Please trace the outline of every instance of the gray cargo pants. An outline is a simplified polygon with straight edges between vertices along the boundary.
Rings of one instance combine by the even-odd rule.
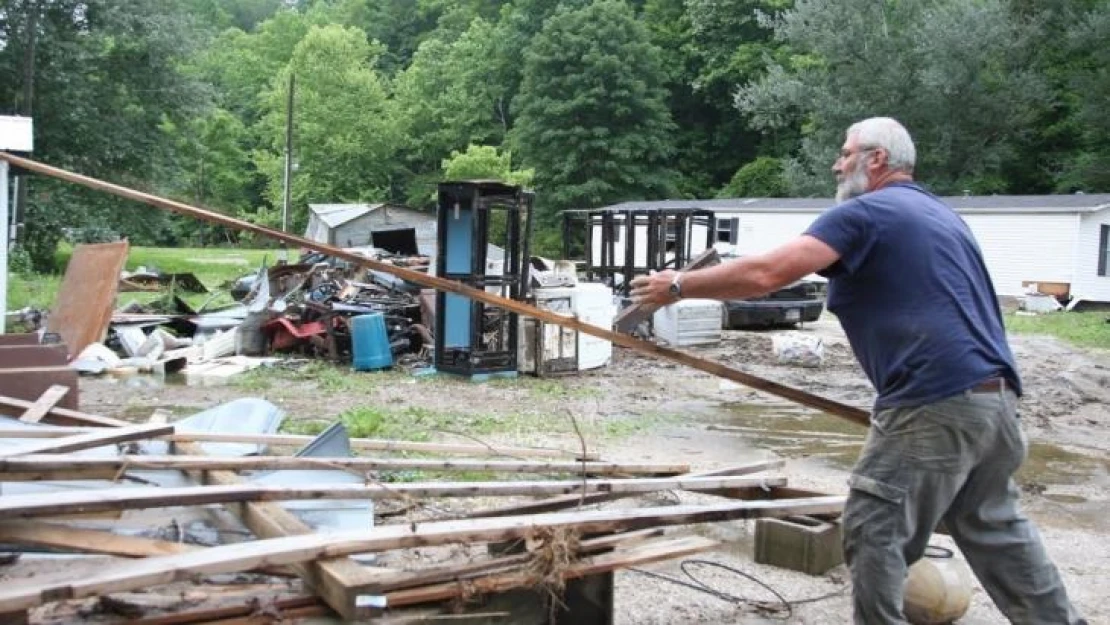
[[[926,406],[880,410],[873,415],[869,435],[849,481],[850,491],[843,517],[844,549],[853,584],[855,623],[867,625],[903,624],[903,586],[908,566],[921,558],[934,530],[942,519],[981,583],[1012,624],[1083,624],[1069,600],[1058,571],[1045,553],[1038,530],[1018,509],[1018,490],[1012,476],[1026,456],[1027,443],[1015,413],[1017,399],[1011,390],[983,394],[967,392]]]

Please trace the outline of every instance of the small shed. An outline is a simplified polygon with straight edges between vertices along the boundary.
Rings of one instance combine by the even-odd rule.
[[[419,253],[427,255],[434,254],[436,244],[435,233],[435,213],[416,210],[402,205],[386,203],[370,204],[309,204],[309,220],[304,237],[314,241],[340,247],[357,247],[373,245],[374,233],[412,229],[415,233]]]
[[[956,196],[940,198],[961,216],[977,238],[997,293],[1006,296],[1020,296],[1032,287],[1056,295],[1070,295],[1086,301],[1110,302],[1110,194],[1074,194],[1026,196]],[[825,210],[833,205],[833,200],[805,198],[736,198],[732,199],[644,201],[622,203],[607,208],[622,210],[651,208],[662,209],[693,208],[711,210],[716,216],[715,233],[716,245],[742,255],[766,252],[800,234]]]

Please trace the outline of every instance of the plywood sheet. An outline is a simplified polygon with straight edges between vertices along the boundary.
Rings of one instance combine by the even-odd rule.
[[[47,331],[58,333],[68,347],[70,357],[77,355],[89,344],[102,341],[110,324],[117,294],[119,277],[128,256],[129,244],[125,241],[97,244],[85,244],[76,246],[69,262],[53,308],[47,322]]]

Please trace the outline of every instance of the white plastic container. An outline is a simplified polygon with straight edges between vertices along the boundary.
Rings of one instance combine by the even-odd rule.
[[[656,337],[675,347],[720,342],[722,335],[723,304],[718,300],[701,299],[683,299],[671,305],[661,308],[655,312],[653,317],[654,333]]]

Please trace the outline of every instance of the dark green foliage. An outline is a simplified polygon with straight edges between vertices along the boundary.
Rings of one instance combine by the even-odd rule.
[[[604,0],[578,10],[563,8],[550,18],[525,52],[522,87],[513,105],[516,116],[513,141],[524,164],[535,168],[540,221],[550,222],[558,211],[571,208],[588,208],[631,197],[661,198],[673,191],[666,162],[673,151],[672,134],[674,127],[665,104],[660,50],[650,43],[647,32],[623,2]]]
[[[273,226],[281,220],[286,89],[291,72],[298,80],[294,129],[293,223],[299,230],[308,203],[389,199],[426,207],[449,159],[458,170],[535,171],[538,216],[532,249],[558,255],[558,210],[661,197],[829,195],[833,184],[828,167],[849,123],[877,113],[899,117],[913,133],[919,148],[918,177],[938,191],[984,193],[1110,192],[1110,0],[403,0],[0,0],[0,114],[31,114],[35,120],[35,159]],[[128,237],[134,244],[207,245],[236,241],[234,233],[37,176],[27,176],[19,202],[19,264],[52,269],[57,241]]]
[[[770,197],[788,197],[788,187],[781,160],[770,157],[760,157],[738,169],[728,184],[717,193],[718,198]]]

